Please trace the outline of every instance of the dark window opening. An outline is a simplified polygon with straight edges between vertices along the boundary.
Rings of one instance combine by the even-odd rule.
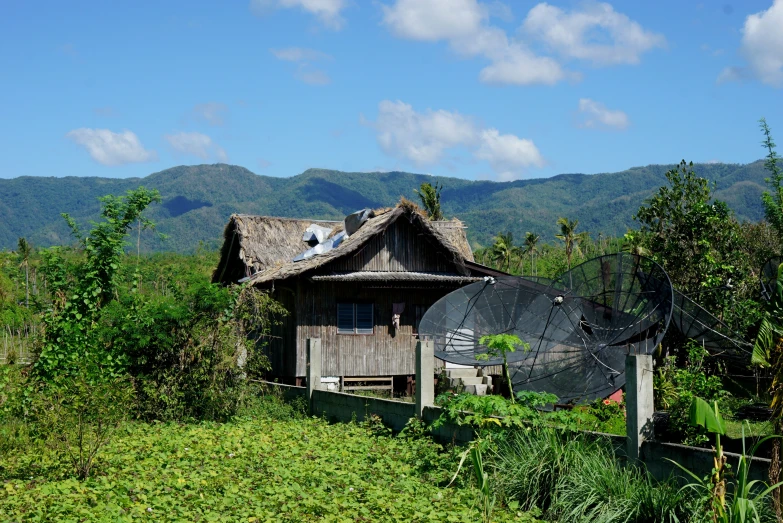
[[[373,304],[369,303],[337,303],[337,330],[338,334],[374,334],[374,317]]]

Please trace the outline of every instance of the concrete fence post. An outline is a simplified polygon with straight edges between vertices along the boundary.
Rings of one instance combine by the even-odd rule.
[[[416,346],[416,416],[421,419],[425,407],[434,405],[434,342],[430,340],[419,340]]]
[[[309,414],[313,415],[313,391],[321,388],[321,338],[307,338],[307,371],[306,382]]]
[[[626,419],[627,441],[627,456],[630,463],[641,459],[641,449],[645,440],[651,440],[653,436],[654,397],[653,388],[653,361],[651,355],[639,354],[627,354],[625,364],[626,386]]]

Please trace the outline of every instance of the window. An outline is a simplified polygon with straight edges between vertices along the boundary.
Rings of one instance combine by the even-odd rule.
[[[373,308],[373,304],[369,303],[338,303],[337,308],[337,330],[338,334],[373,334],[374,321]]]

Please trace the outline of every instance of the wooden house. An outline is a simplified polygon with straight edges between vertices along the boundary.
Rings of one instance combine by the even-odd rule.
[[[331,229],[330,237],[343,230],[343,222],[336,222],[233,215],[225,230],[221,259],[212,279],[225,283],[246,281],[270,291],[290,312],[269,348],[273,376],[283,381],[300,383],[306,372],[306,344],[308,338],[321,338],[322,375],[337,377],[395,377],[395,387],[400,389],[415,372],[415,351],[418,323],[426,310],[436,301],[452,290],[498,272],[475,263],[460,220],[432,222],[412,203],[403,200],[397,207],[372,211],[368,220],[333,249],[300,261],[291,261],[310,246],[301,239],[311,223]]]

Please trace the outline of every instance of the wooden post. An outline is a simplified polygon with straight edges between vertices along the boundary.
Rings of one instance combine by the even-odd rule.
[[[434,343],[430,340],[426,340],[417,342],[416,351],[416,416],[421,419],[425,407],[434,405]]]
[[[652,439],[653,435],[653,419],[654,407],[653,384],[653,363],[651,355],[639,354],[627,354],[625,364],[626,386],[626,420],[627,442],[627,457],[629,462],[634,462],[642,459],[641,451],[644,441]]]
[[[309,413],[313,415],[313,391],[321,387],[321,338],[307,338],[307,378],[306,382]]]

